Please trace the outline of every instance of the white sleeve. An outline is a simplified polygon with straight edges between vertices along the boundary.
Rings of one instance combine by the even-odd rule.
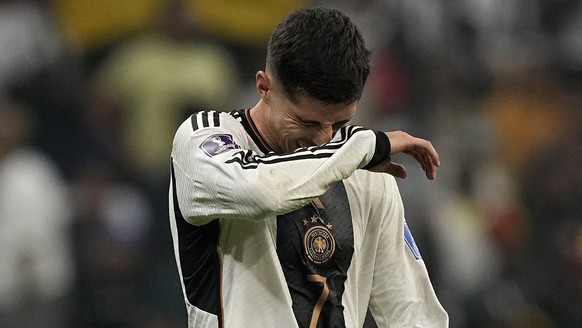
[[[391,176],[383,174],[381,176],[385,183],[384,198],[371,219],[381,220],[379,237],[375,262],[373,282],[370,303],[370,309],[379,328],[398,327],[410,327],[437,328],[448,327],[448,316],[436,296],[433,288],[424,262],[406,223],[403,205],[395,179]]]
[[[376,161],[377,133],[357,126],[344,127],[338,131],[332,141],[324,145],[298,149],[292,153],[280,155],[272,153],[261,155],[249,150],[249,137],[240,122],[227,113],[209,112],[199,112],[180,126],[174,139],[172,151],[172,173],[182,214],[188,222],[198,225],[204,224],[216,218],[260,219],[276,214],[283,214],[302,207],[314,198],[323,194],[332,183],[348,177],[357,169]],[[203,122],[196,115],[205,115]]]

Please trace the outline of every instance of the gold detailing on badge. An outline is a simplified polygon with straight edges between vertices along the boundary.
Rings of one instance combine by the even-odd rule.
[[[325,226],[321,226],[314,226],[307,230],[304,237],[304,250],[309,260],[316,264],[323,264],[331,258],[335,251],[336,242],[334,237],[330,230]]]
[[[336,240],[332,233],[333,225],[324,221],[319,215],[313,214],[312,216],[303,220],[303,225],[309,227],[304,236],[304,250],[307,257],[310,261],[316,264],[322,264],[329,260],[334,255],[336,244]],[[319,196],[312,201],[312,206],[317,210],[324,210],[325,208]]]

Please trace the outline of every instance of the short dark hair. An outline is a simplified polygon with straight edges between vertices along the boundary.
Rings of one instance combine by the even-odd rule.
[[[294,102],[297,95],[306,95],[328,104],[337,104],[350,103],[359,99],[370,70],[370,51],[366,49],[365,43],[360,32],[347,15],[335,9],[318,7],[314,8],[299,9],[287,15],[276,27],[273,31],[270,38],[267,51],[267,67],[277,78],[289,98]]]

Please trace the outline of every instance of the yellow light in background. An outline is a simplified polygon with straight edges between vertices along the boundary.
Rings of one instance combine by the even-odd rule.
[[[154,22],[157,16],[168,2],[167,0],[53,0],[53,4],[56,18],[68,45],[82,51],[106,46],[118,39],[147,27]],[[237,43],[263,45],[268,39],[271,31],[282,17],[296,8],[309,5],[310,1],[287,0],[267,1],[245,0],[183,0],[194,13],[208,33]]]
[[[54,0],[53,5],[56,18],[68,45],[78,50],[86,50],[103,46],[113,42],[122,37],[135,32],[149,25],[167,1],[161,0],[65,0]]]
[[[310,1],[286,0],[263,1],[251,0],[188,0],[188,5],[192,8],[202,24],[210,33],[239,43],[250,44],[264,45],[268,39],[272,30],[280,20],[283,17],[289,12],[299,7],[308,5]]]

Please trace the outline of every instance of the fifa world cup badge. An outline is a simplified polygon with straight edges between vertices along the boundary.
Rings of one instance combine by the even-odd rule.
[[[241,149],[234,141],[232,136],[228,134],[216,134],[210,136],[200,145],[200,149],[202,149],[208,156],[212,157],[225,151],[231,149]]]

